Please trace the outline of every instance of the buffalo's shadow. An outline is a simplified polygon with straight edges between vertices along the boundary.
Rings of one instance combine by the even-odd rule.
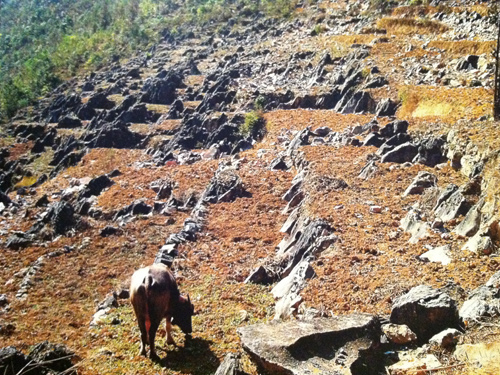
[[[168,350],[172,346],[163,348],[158,347],[158,352],[162,352],[159,364],[163,367],[168,368],[172,370],[194,375],[204,375],[212,373],[215,373],[220,363],[219,359],[215,355],[210,348],[210,345],[214,342],[200,338],[193,338],[181,346],[179,346],[174,349]]]

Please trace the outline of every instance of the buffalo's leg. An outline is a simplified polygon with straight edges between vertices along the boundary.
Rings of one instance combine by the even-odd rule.
[[[167,344],[170,345],[176,345],[176,344],[171,334],[172,326],[171,322],[171,318],[168,316],[166,318],[166,326]]]
[[[154,360],[158,360],[159,358],[156,353],[155,346],[155,339],[158,327],[159,327],[160,320],[158,319],[151,319],[151,325],[148,334],[150,349],[150,359]]]
[[[147,340],[148,336],[146,326],[145,319],[138,319],[138,323],[140,331],[141,341],[140,355],[145,356],[146,354],[146,350]]]

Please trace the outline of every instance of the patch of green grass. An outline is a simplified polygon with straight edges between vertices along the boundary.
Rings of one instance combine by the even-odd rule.
[[[36,182],[38,178],[35,176],[24,176],[20,181],[15,184],[14,189],[18,189],[24,187],[28,187],[32,185]]]
[[[252,111],[246,114],[244,123],[240,126],[240,133],[245,136],[251,136],[255,138],[260,138],[264,136],[265,130],[265,120],[261,111]]]
[[[222,282],[213,275],[205,275],[196,280],[187,281],[179,286],[183,293],[188,292],[198,314],[193,317],[193,338],[189,345],[185,343],[183,334],[177,327],[173,327],[173,336],[178,346],[166,345],[165,322],[161,324],[156,337],[156,350],[162,360],[158,363],[154,363],[148,359],[139,355],[140,343],[139,331],[131,305],[126,301],[118,308],[111,310],[101,326],[92,329],[85,341],[84,345],[90,347],[90,351],[81,366],[86,370],[101,374],[142,374],[161,373],[170,375],[187,374],[197,375],[214,374],[222,358],[229,352],[233,352],[239,348],[236,329],[245,325],[266,321],[272,318],[274,301],[269,291],[269,287],[247,284]]]

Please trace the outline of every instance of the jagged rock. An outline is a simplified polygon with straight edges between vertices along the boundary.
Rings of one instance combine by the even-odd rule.
[[[437,177],[433,174],[426,171],[420,171],[414,179],[410,185],[403,194],[403,197],[414,194],[422,194],[426,188],[435,187],[437,186]]]
[[[297,264],[287,277],[284,278],[273,288],[271,292],[275,298],[280,300],[276,305],[276,310],[275,319],[283,319],[291,316],[295,309],[296,300],[298,300],[300,291],[306,286],[306,280],[311,278],[316,275],[308,260],[304,260]]]
[[[390,162],[395,163],[401,163],[410,162],[414,159],[418,152],[418,148],[413,144],[409,142],[403,144],[396,147],[382,156],[381,161],[382,163],[386,163]]]
[[[447,222],[460,216],[466,214],[470,206],[467,200],[460,190],[458,190],[451,194],[448,199],[444,200],[435,210],[435,216],[440,219],[444,222]]]
[[[29,359],[22,353],[12,346],[0,348],[0,373],[3,375],[15,375],[20,374],[20,371],[29,363]],[[39,374],[39,372],[27,371],[22,374],[30,374],[32,375]]]
[[[29,358],[32,358],[35,362],[44,363],[43,368],[59,373],[67,370],[73,366],[72,361],[72,357],[74,356],[74,352],[70,351],[68,348],[61,344],[53,344],[46,341],[44,341],[36,345],[35,345],[29,354]],[[71,372],[75,375],[76,371]]]
[[[137,104],[124,111],[119,115],[117,119],[124,122],[129,123],[147,123],[153,119],[153,113],[147,110],[146,104]]]
[[[452,260],[451,257],[451,245],[444,245],[436,248],[432,248],[423,254],[419,256],[419,259],[426,261],[432,262],[439,263],[446,265],[450,264]]]
[[[437,200],[436,204],[433,209],[435,211],[440,205],[451,197],[459,188],[454,184],[449,184],[440,194]]]
[[[164,105],[172,104],[176,98],[176,89],[181,85],[183,77],[175,73],[173,73],[168,75],[164,78],[149,78],[145,83],[142,89],[144,94],[141,100],[142,102],[156,104],[166,104]]]
[[[336,239],[327,237],[327,235],[332,229],[329,224],[322,220],[317,220],[311,221],[301,218],[294,226],[291,233],[278,244],[276,256],[281,259],[288,259],[288,264],[280,271],[281,277],[286,277],[301,260],[316,255],[328,247]],[[329,238],[326,242],[322,240]]]
[[[377,346],[380,335],[380,328],[378,318],[369,315],[358,314],[329,318],[318,318],[307,321],[299,321],[275,322],[268,324],[259,324],[243,327],[238,329],[244,349],[249,352],[263,374],[292,374],[301,375],[311,373],[338,374],[377,374],[380,369],[380,359]]]
[[[4,294],[0,294],[0,308],[2,308],[8,305],[8,303],[9,303],[6,295]]]
[[[492,240],[488,233],[480,230],[474,236],[469,239],[463,247],[462,250],[467,250],[475,253],[481,255],[487,255],[491,254],[494,250],[494,245]]]
[[[421,220],[420,213],[416,210],[411,210],[401,221],[401,228],[406,232],[410,233],[412,236],[409,241],[411,243],[417,243],[419,240],[427,237],[429,233],[429,225]]]
[[[239,360],[239,356],[233,353],[227,354],[215,373],[214,375],[242,375],[244,374],[241,368]]]
[[[418,150],[418,155],[415,157],[414,162],[426,165],[431,167],[435,167],[437,165],[446,161],[446,157],[444,151],[445,146],[446,142],[443,137],[429,137],[424,139],[419,143]]]
[[[116,308],[119,306],[116,293],[114,292],[110,294],[104,299],[104,300],[99,303],[96,309],[96,311],[109,309],[110,308]]]
[[[50,223],[54,230],[56,234],[64,234],[75,225],[76,219],[73,206],[70,203],[63,201],[54,204],[50,207],[43,221]]]
[[[280,156],[276,158],[270,163],[270,164],[269,168],[274,171],[279,170],[288,170],[289,167],[287,165],[285,161],[285,157],[284,156]]]
[[[350,99],[342,108],[339,112],[344,114],[357,113],[374,113],[376,105],[374,101],[369,93],[365,91],[359,91],[354,93]]]
[[[399,105],[399,103],[395,102],[390,99],[386,98],[388,99],[384,99],[378,103],[376,108],[375,111],[376,116],[382,117],[383,116],[393,116],[395,115]]]
[[[103,190],[113,185],[114,183],[107,175],[103,175],[92,179],[89,181],[87,185],[81,192],[78,199],[79,200],[83,198],[88,198],[92,196],[96,196],[100,195]]]
[[[135,148],[139,147],[143,139],[143,136],[130,130],[123,121],[117,120],[115,122],[103,125],[97,132],[86,135],[84,140],[88,142],[88,146],[94,148]]]
[[[379,133],[375,132],[372,132],[364,139],[363,144],[365,146],[371,146],[380,147],[385,142],[383,138],[381,137]]]
[[[443,348],[451,348],[455,346],[458,342],[458,338],[462,333],[456,329],[452,328],[449,328],[435,335],[429,339],[429,343],[435,345],[439,346]]]
[[[387,368],[387,375],[408,375],[413,374],[418,375],[422,375],[426,374],[432,370],[442,367],[442,365],[434,354],[426,354],[423,356],[408,356],[402,360],[392,365]]]
[[[59,128],[71,129],[79,127],[83,126],[81,120],[76,117],[70,116],[64,116],[59,122],[57,126]]]
[[[44,207],[48,205],[49,205],[50,202],[48,198],[47,194],[45,194],[35,202],[35,207]]]
[[[371,178],[374,177],[378,170],[377,163],[373,160],[371,161],[370,161],[362,168],[358,177],[359,178],[366,180]]]
[[[115,221],[119,218],[126,215],[146,215],[150,214],[153,210],[153,207],[147,204],[143,201],[142,200],[139,200],[135,201],[131,204],[119,210],[116,214],[113,220]]]
[[[443,292],[424,285],[420,285],[411,289],[408,293],[399,297],[394,301],[390,318],[391,323],[400,324],[406,324],[417,336],[420,343],[425,342],[437,333],[448,328],[460,328],[461,324],[455,301],[450,296]]]
[[[203,195],[202,200],[206,202],[212,203],[229,202],[239,197],[243,195],[244,191],[241,179],[233,169],[226,169],[221,171],[217,171]]]
[[[100,235],[102,237],[107,237],[112,235],[121,234],[122,232],[123,231],[119,228],[111,226],[107,225],[109,226],[107,226],[101,230]]]
[[[416,334],[406,325],[400,325],[389,323],[381,326],[382,331],[390,342],[400,345],[408,344],[417,340]]]
[[[269,271],[263,266],[260,266],[253,270],[243,283],[250,283],[266,285],[271,284],[275,280],[273,276],[271,276]]]
[[[494,317],[500,315],[500,297],[499,293],[500,287],[500,272],[496,272],[487,282],[486,284],[474,290],[469,296],[460,309],[459,314],[462,319],[468,321],[476,321],[482,317]]]
[[[12,202],[8,195],[1,191],[0,192],[0,203],[4,204],[5,206],[9,206]]]
[[[475,235],[480,228],[481,220],[481,209],[484,204],[484,199],[481,199],[478,203],[471,208],[465,217],[462,221],[453,231],[460,236],[465,237],[470,237]]]
[[[9,236],[6,243],[6,248],[14,250],[18,250],[29,246],[34,242],[34,237],[33,235],[21,232],[16,232]]]
[[[94,109],[111,109],[114,107],[114,103],[112,101],[108,100],[106,94],[102,92],[101,93],[97,93],[91,96],[86,104],[87,107]]]
[[[73,166],[80,162],[84,155],[85,155],[85,151],[73,151],[63,157],[62,159],[55,167],[51,172],[50,175],[51,178],[55,177],[59,172],[68,167]]]
[[[396,120],[386,125],[384,128],[380,129],[380,133],[382,137],[386,138],[390,138],[397,134],[404,133],[406,133],[409,125],[407,121],[401,120]]]

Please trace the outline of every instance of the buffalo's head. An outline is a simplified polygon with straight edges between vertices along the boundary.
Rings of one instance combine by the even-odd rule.
[[[185,335],[190,335],[192,332],[192,317],[194,314],[194,307],[190,300],[189,294],[187,298],[180,296],[178,303],[175,308],[172,315],[172,324],[177,325],[182,330]]]

